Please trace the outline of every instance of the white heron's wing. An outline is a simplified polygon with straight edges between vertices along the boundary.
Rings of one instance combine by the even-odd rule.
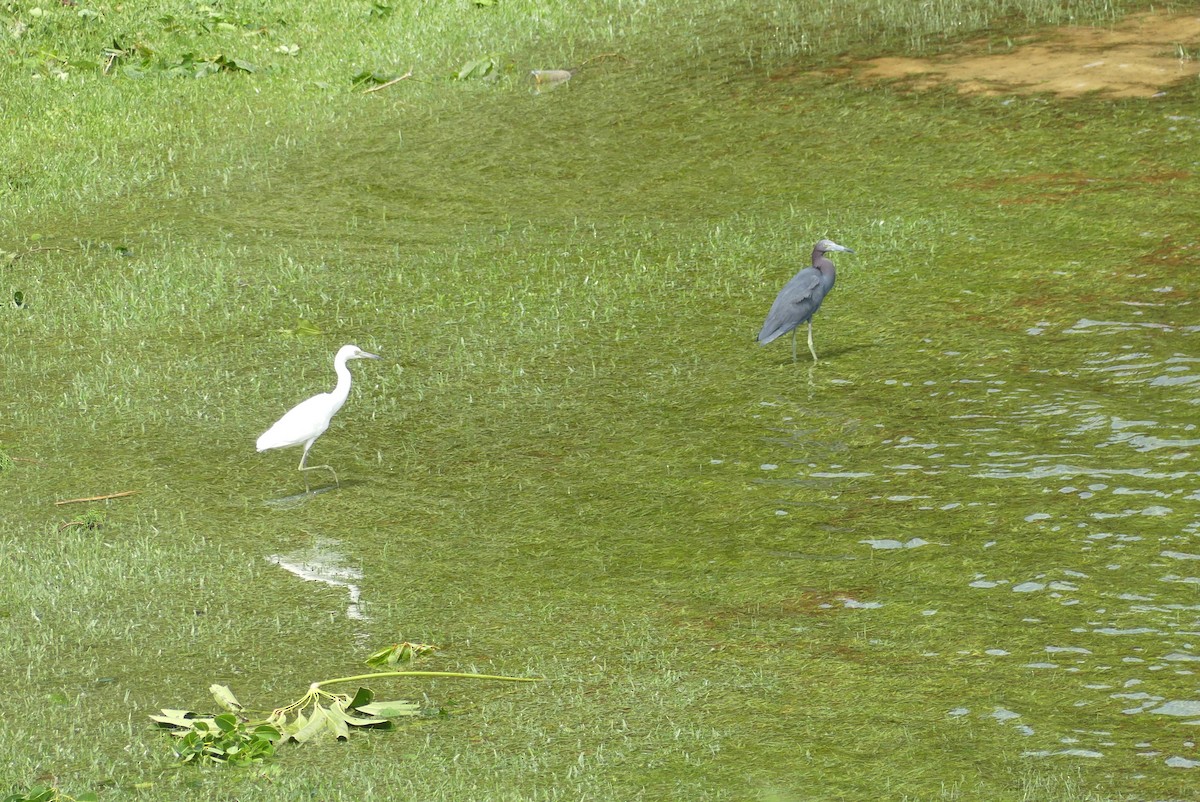
[[[260,451],[300,444],[316,438],[328,428],[331,418],[341,405],[336,403],[331,393],[321,393],[302,402],[291,409],[257,439],[256,448]]]

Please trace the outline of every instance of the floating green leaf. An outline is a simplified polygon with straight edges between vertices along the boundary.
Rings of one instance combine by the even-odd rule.
[[[460,69],[455,77],[460,81],[472,79],[484,78],[495,73],[498,67],[496,60],[491,57],[484,57],[472,61],[466,62]]]
[[[374,702],[357,707],[356,709],[363,714],[385,718],[392,718],[418,715],[420,711],[420,704],[412,702],[399,700],[395,701]]]
[[[236,712],[240,712],[244,709],[234,696],[231,690],[226,686],[218,684],[212,684],[209,689],[218,705],[229,711]]]
[[[298,318],[295,327],[291,329],[280,329],[276,332],[286,337],[293,336],[316,336],[324,333],[311,322],[303,318]]]
[[[348,709],[357,709],[373,701],[374,693],[369,689],[365,687],[360,687],[356,692],[347,705]]]
[[[318,703],[314,702],[310,713],[307,717],[301,711],[297,716],[291,727],[285,726],[281,728],[283,742],[290,739],[300,743],[304,743],[312,739],[324,730],[327,724],[324,707]]]
[[[193,728],[199,719],[195,714],[187,710],[171,709],[162,709],[159,715],[150,715],[151,719],[157,722],[171,727],[175,727],[187,729]]]
[[[366,70],[360,72],[353,76],[351,80],[354,85],[368,84],[373,85],[381,85],[395,80],[401,77],[400,73],[382,70]]]
[[[257,71],[257,67],[250,62],[243,59],[235,58],[228,58],[221,54],[218,54],[210,59],[219,69],[227,71],[253,73]]]
[[[239,722],[236,716],[231,713],[227,713],[214,716],[214,722],[218,730],[223,733],[229,733],[234,731],[238,728]]]
[[[376,0],[372,5],[368,12],[369,18],[382,19],[390,17],[395,11],[394,7],[389,3],[382,0]]]
[[[326,720],[329,728],[334,736],[339,740],[348,740],[349,736],[349,717],[343,711],[333,708],[325,711]]]

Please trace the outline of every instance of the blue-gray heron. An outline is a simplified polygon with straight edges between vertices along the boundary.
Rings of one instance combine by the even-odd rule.
[[[332,473],[336,483],[341,486],[335,470],[329,465],[312,466],[306,467],[307,454],[317,438],[326,431],[334,414],[341,408],[347,399],[351,386],[351,375],[347,367],[348,360],[361,358],[380,359],[378,355],[366,352],[354,345],[343,345],[333,359],[338,382],[332,391],[316,395],[296,405],[256,440],[256,448],[260,453],[265,450],[305,444],[299,468],[303,472],[325,468]],[[304,473],[306,489],[308,485],[307,473]]]
[[[802,324],[808,323],[808,346],[815,362],[817,358],[812,335],[812,318],[835,283],[836,274],[835,265],[825,256],[829,251],[855,253],[852,249],[840,245],[828,239],[821,239],[814,247],[812,254],[812,266],[802,269],[786,284],[775,299],[757,339],[760,345],[764,345],[787,333],[792,332],[792,359],[796,362],[796,328]]]

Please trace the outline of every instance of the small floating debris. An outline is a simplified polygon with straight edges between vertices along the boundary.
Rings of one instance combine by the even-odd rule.
[[[534,94],[552,91],[567,83],[574,75],[574,70],[553,69],[549,70],[530,70],[530,76],[534,84]]]
[[[585,60],[574,67],[563,69],[539,69],[531,70],[529,75],[534,84],[534,94],[552,91],[564,85],[582,68],[592,63],[600,62],[611,59],[617,59],[627,62],[627,58],[619,53],[611,52],[595,55]]]

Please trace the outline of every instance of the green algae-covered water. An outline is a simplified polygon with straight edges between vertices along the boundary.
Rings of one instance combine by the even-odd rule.
[[[605,59],[540,95],[517,77],[376,95],[326,138],[230,180],[132,198],[42,232],[51,248],[4,268],[25,305],[4,310],[4,452],[19,459],[3,474],[6,682],[19,713],[0,720],[23,776],[167,799],[184,793],[265,798],[590,799],[1184,799],[1192,796],[1200,702],[1200,459],[1197,273],[1195,88],[1150,102],[913,94],[831,78],[662,57]],[[393,692],[422,701],[428,716],[395,732],[281,750],[266,773],[173,769],[165,737],[143,725],[157,707],[205,708],[212,681],[265,708],[295,698],[312,680],[355,673],[375,648],[405,639],[441,647],[425,668],[545,677],[533,688],[434,682]],[[354,392],[310,459],[336,467],[342,487],[304,496],[297,451],[254,454],[253,439],[294,402],[333,385],[332,353],[349,341],[388,359],[353,364]],[[775,294],[826,235],[857,250],[836,256],[840,279],[814,323],[820,363],[792,362],[785,340],[760,349],[753,338]],[[108,503],[98,528],[54,500],[129,490],[136,495]]]

